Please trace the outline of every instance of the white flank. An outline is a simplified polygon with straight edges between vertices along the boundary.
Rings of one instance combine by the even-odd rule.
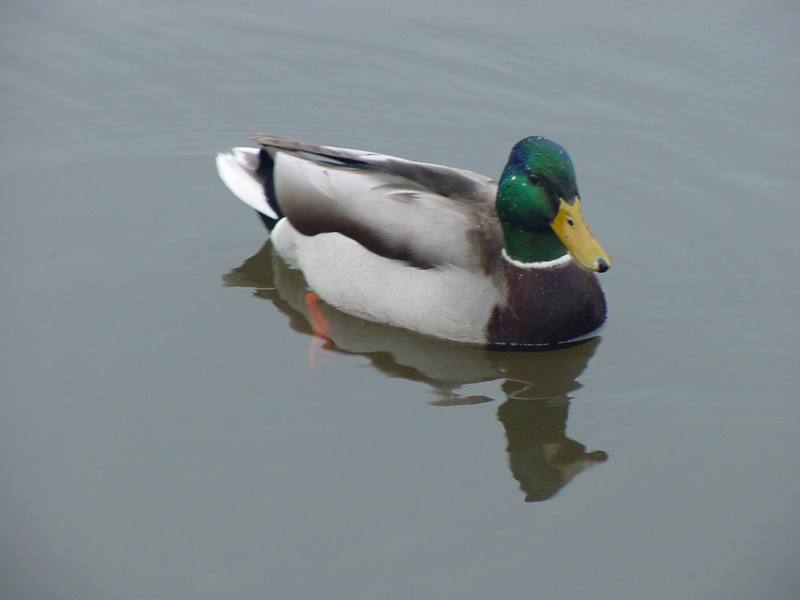
[[[494,306],[503,299],[489,276],[448,265],[429,269],[417,269],[400,262],[378,256],[351,239],[337,233],[326,233],[310,237],[298,233],[284,218],[272,235],[274,247],[289,264],[302,270],[310,287],[326,302],[353,316],[455,341],[483,344],[487,342],[487,324]]]
[[[531,262],[526,262],[518,261],[508,256],[505,249],[502,249],[502,255],[503,259],[515,266],[522,269],[549,269],[562,267],[568,265],[572,260],[571,255],[568,253],[558,258],[549,261]]]
[[[257,149],[235,148],[232,153],[221,153],[216,156],[216,163],[219,175],[225,185],[242,201],[257,211],[273,219],[279,219],[267,202],[262,184],[256,179],[253,173],[258,165]],[[255,151],[257,156],[252,156],[250,150]]]

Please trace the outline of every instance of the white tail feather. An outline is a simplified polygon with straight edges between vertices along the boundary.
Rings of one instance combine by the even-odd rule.
[[[232,153],[236,161],[244,168],[249,171],[254,172],[257,170],[260,163],[259,156],[260,152],[259,149],[250,147],[233,147]]]
[[[219,175],[225,185],[242,201],[257,211],[277,221],[278,217],[269,205],[266,198],[263,184],[255,177],[255,171],[258,167],[258,148],[233,148],[232,153],[221,153],[216,156],[216,163]]]

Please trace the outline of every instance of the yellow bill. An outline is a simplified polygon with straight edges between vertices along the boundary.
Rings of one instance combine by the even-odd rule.
[[[577,263],[582,267],[597,272],[605,272],[612,266],[613,262],[609,256],[597,241],[586,223],[582,214],[580,197],[576,197],[573,204],[568,204],[564,199],[560,200],[558,213],[552,222],[551,227]]]

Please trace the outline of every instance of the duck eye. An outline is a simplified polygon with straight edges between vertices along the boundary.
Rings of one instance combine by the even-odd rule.
[[[531,173],[532,172],[527,172],[527,176],[529,180],[530,183],[535,186],[540,184],[541,180],[541,178],[535,174]]]

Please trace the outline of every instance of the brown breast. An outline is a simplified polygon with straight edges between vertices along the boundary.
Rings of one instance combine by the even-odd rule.
[[[548,269],[522,269],[503,260],[503,268],[507,285],[506,304],[495,306],[488,327],[488,338],[493,346],[523,346],[553,344],[566,341],[592,332],[604,322],[606,315],[605,298],[595,275],[571,263],[564,267]]]

